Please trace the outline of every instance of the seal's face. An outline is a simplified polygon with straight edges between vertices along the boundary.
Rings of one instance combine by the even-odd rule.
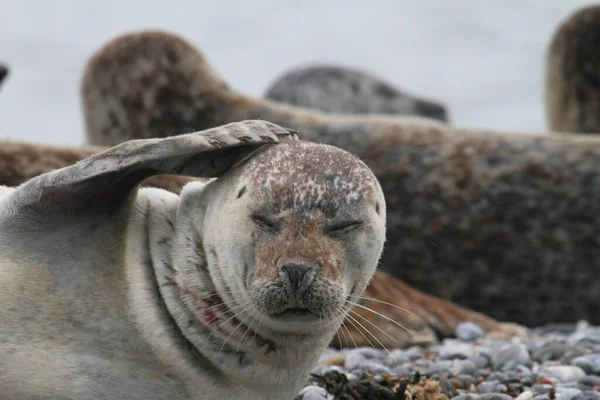
[[[245,311],[273,329],[294,330],[321,325],[329,328],[340,323],[355,297],[362,293],[375,270],[382,250],[385,236],[385,202],[380,186],[371,171],[356,157],[338,148],[306,142],[290,142],[271,147],[256,155],[241,168],[222,203],[219,231],[230,249],[227,263],[231,276],[222,280],[230,283],[225,291],[231,292],[236,303],[245,303]]]

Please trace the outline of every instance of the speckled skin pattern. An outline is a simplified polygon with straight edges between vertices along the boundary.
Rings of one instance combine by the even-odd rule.
[[[548,126],[553,131],[563,132],[600,133],[600,53],[597,48],[600,41],[600,5],[591,5],[578,10],[566,18],[556,29],[547,48],[545,70],[545,102]]]
[[[330,113],[357,114],[391,114],[420,116],[448,122],[448,114],[445,106],[439,103],[420,98],[396,87],[378,77],[356,69],[346,67],[325,65],[312,65],[292,69],[275,80],[265,92],[265,98],[296,106],[316,109]]]

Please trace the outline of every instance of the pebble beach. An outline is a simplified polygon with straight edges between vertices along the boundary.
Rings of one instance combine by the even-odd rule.
[[[367,347],[339,350],[331,348],[324,353],[303,390],[297,396],[296,400],[353,399],[410,400],[507,400],[515,398],[519,400],[600,400],[600,326],[593,326],[584,321],[574,324],[551,325],[528,330],[524,335],[507,340],[487,337],[479,327],[471,323],[461,323],[456,330],[456,337],[444,339],[430,346],[415,346],[404,349],[394,349],[389,351]]]

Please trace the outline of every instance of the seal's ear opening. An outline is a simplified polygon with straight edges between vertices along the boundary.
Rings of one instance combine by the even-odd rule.
[[[238,169],[244,165],[256,156],[269,148],[275,144],[265,144],[263,145],[243,148],[234,164],[231,166],[230,170]]]

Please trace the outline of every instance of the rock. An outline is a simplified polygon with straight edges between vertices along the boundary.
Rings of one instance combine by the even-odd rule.
[[[478,351],[478,352],[468,358],[479,368],[485,368],[491,365],[491,357],[489,353],[487,352]]]
[[[532,353],[531,358],[535,361],[542,363],[548,361],[557,360],[561,358],[565,353],[568,347],[565,343],[557,342],[553,341],[533,350]]]
[[[579,367],[585,371],[589,374],[596,374],[596,375],[600,374],[600,353],[592,353],[577,357],[571,360],[571,364]]]
[[[586,376],[585,372],[582,368],[575,366],[564,366],[547,366],[542,368],[540,372],[543,375],[548,375],[562,382],[570,382],[577,381],[582,378]]]
[[[430,374],[439,373],[450,372],[454,364],[454,362],[450,360],[439,360],[439,361],[431,363],[431,365],[429,366],[427,374],[432,375]]]
[[[572,388],[564,388],[558,394],[556,398],[556,400],[571,400],[576,396],[582,393],[582,391],[578,389]]]
[[[513,397],[510,396],[506,394],[500,393],[486,393],[481,395],[480,400],[513,400]]]
[[[549,393],[553,391],[554,390],[554,386],[550,384],[541,384],[537,383],[539,384],[534,384],[531,388],[532,391],[537,395],[544,394],[544,395]]]
[[[465,359],[473,355],[474,349],[471,343],[464,343],[459,341],[446,339],[443,344],[438,350],[440,358],[445,360],[456,359]]]
[[[393,368],[392,367],[391,373],[398,376],[402,377],[403,376],[409,376],[411,375],[411,371],[406,367],[401,365],[399,365]]]
[[[595,344],[600,344],[600,327],[583,327],[585,328],[578,329],[572,334],[569,336],[568,341],[569,343],[581,345],[586,343]]]
[[[358,365],[363,363],[367,361],[365,357],[359,353],[350,353],[344,355],[345,359],[344,365],[346,369],[350,371],[356,369]]]
[[[527,348],[521,344],[510,344],[504,346],[496,353],[492,357],[492,362],[494,369],[507,369],[515,367],[518,365],[527,365],[530,361],[530,357]]]
[[[347,368],[353,372],[358,371],[367,371],[373,374],[384,374],[382,373],[388,374],[390,373],[390,369],[384,365],[378,362],[366,360],[360,363],[358,363],[353,369]]]
[[[300,396],[305,396],[302,398],[306,399],[306,395],[310,394],[319,396],[326,397],[327,393],[325,389],[319,386],[314,385],[310,385],[305,387],[297,394]]]
[[[477,366],[470,360],[466,359],[467,360],[456,360],[451,369],[452,373],[456,375],[464,374],[467,375],[471,375],[471,376],[475,374],[477,370]]]
[[[583,390],[589,390],[593,388],[595,386],[600,386],[600,377],[595,375],[587,375],[579,380],[578,383],[579,387]]]
[[[532,400],[534,396],[533,392],[526,390],[516,397],[515,400]]]
[[[492,380],[488,381],[481,382],[478,386],[477,384],[477,390],[481,393],[491,393],[500,392],[507,389],[506,386],[498,381]]]
[[[570,400],[600,400],[600,393],[593,391],[583,391],[583,392],[571,398],[573,399]]]
[[[477,325],[471,322],[463,322],[458,324],[455,330],[456,337],[461,340],[469,342],[472,342],[485,336],[485,332]]]
[[[302,400],[327,400],[327,397],[325,396],[317,395],[319,394],[308,393],[302,397]]]
[[[452,400],[480,400],[480,397],[482,396],[475,394],[461,394],[463,395],[459,395],[452,398]]]

